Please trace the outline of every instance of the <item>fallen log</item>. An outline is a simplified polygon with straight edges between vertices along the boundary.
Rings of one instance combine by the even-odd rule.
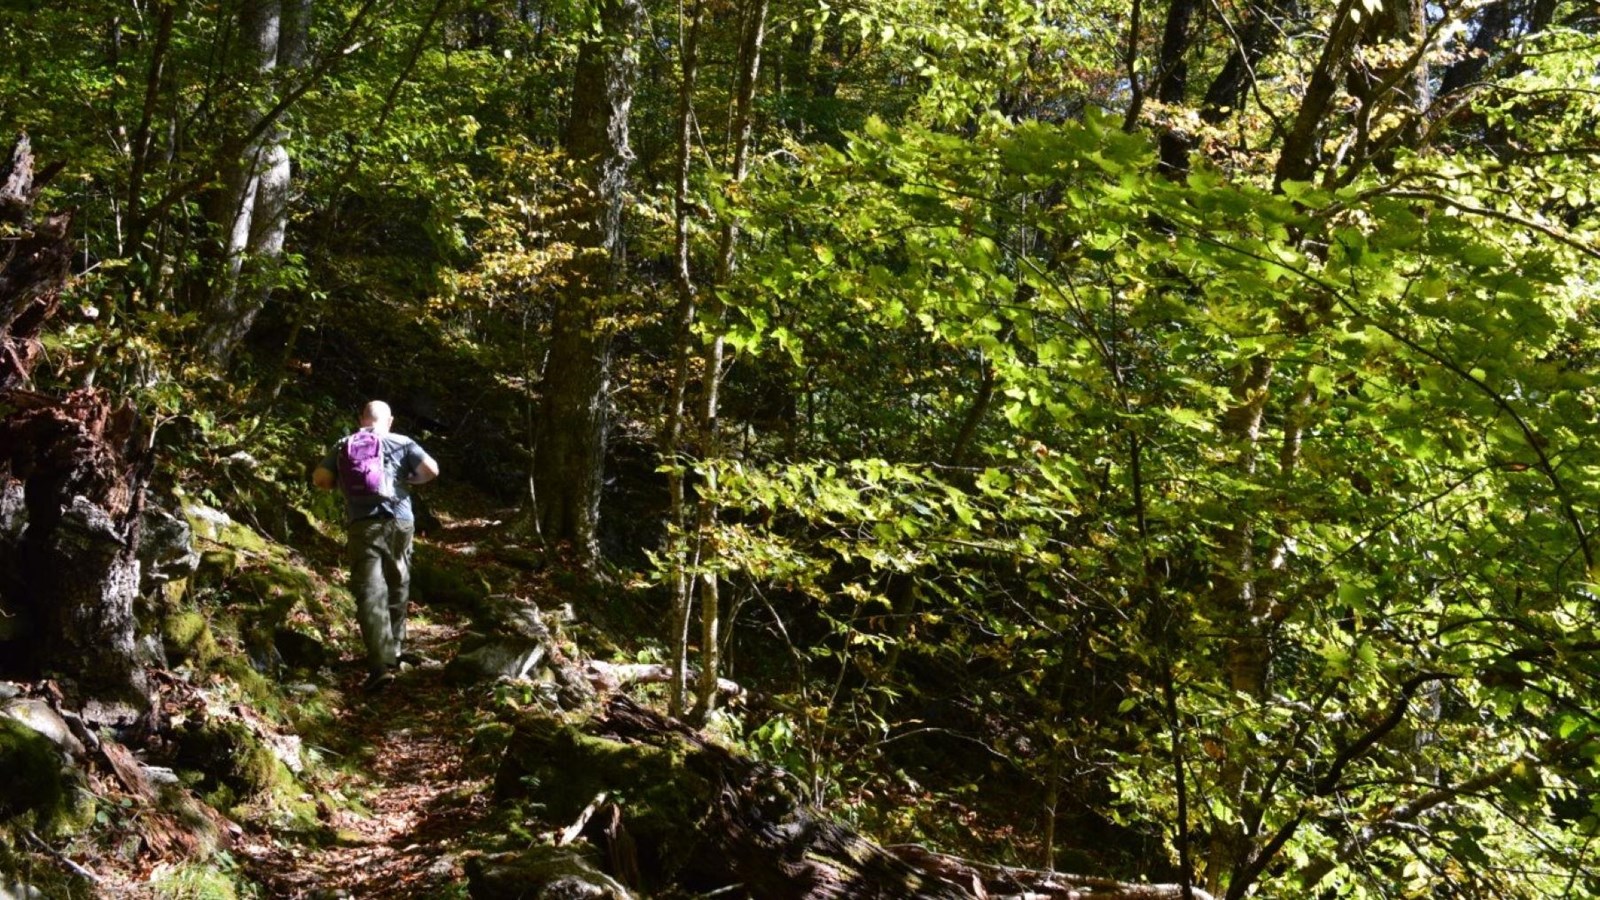
[[[673,680],[672,668],[664,664],[648,663],[615,663],[597,660],[586,660],[583,664],[584,671],[592,687],[601,695],[614,693],[623,687],[634,684],[655,684],[668,683]],[[746,690],[736,682],[721,677],[717,681],[718,692],[724,699],[737,700],[745,698]],[[697,670],[691,668],[689,676],[691,681],[698,678]]]
[[[721,891],[769,900],[832,900],[836,898],[919,898],[939,900],[1098,898],[1102,900],[1175,900],[1184,896],[1181,886],[1132,884],[1109,879],[979,864],[914,846],[881,846],[805,804],[788,774],[711,742],[694,730],[619,695],[610,700],[603,715],[579,725],[549,716],[531,715],[518,723],[496,777],[495,792],[503,799],[524,795],[538,804],[548,825],[568,842],[580,833],[599,849],[608,875],[644,893],[674,888],[707,894]],[[1194,888],[1191,897],[1210,900],[1204,892]]]

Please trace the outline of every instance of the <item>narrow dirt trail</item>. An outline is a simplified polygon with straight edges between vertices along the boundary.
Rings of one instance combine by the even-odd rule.
[[[315,838],[271,831],[245,834],[233,849],[251,875],[274,898],[433,898],[465,895],[461,856],[464,838],[488,811],[488,771],[474,771],[468,750],[474,711],[481,702],[484,685],[464,686],[447,682],[442,662],[453,656],[464,626],[457,612],[428,607],[422,597],[410,624],[409,647],[434,661],[402,670],[395,681],[375,694],[362,691],[364,672],[358,660],[346,654],[334,689],[342,697],[338,729],[324,750],[336,775],[320,788],[341,803],[318,806],[323,829]],[[432,543],[449,553],[480,529],[477,523],[448,524]]]
[[[347,727],[338,746],[326,747],[339,771],[335,783],[325,786],[329,793],[349,801],[349,809],[318,808],[327,832],[320,843],[274,833],[246,834],[234,849],[273,897],[296,898],[374,897],[437,898],[464,879],[457,854],[459,841],[487,810],[486,775],[468,771],[462,690],[445,684],[441,668],[417,668],[404,672],[379,695],[361,693],[362,672],[354,666],[341,682],[348,704],[342,715]],[[430,657],[446,652],[458,633],[453,625],[434,623],[414,629],[412,645]]]

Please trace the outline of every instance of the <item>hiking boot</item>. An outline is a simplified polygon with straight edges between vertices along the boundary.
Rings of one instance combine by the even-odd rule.
[[[395,681],[396,676],[391,670],[370,672],[363,684],[363,690],[368,693],[377,693]]]

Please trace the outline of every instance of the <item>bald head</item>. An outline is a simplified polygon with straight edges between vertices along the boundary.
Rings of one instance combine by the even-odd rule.
[[[373,400],[367,403],[363,408],[360,415],[360,424],[362,428],[371,427],[375,433],[382,434],[389,432],[393,420],[393,416],[388,404],[382,401]]]

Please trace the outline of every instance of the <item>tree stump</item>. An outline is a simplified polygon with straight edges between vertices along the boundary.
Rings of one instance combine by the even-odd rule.
[[[135,724],[150,708],[148,687],[135,655],[134,603],[139,589],[138,537],[143,490],[149,467],[132,409],[114,405],[104,392],[85,388],[57,398],[28,389],[33,370],[42,355],[40,334],[57,309],[69,271],[71,214],[34,217],[33,161],[28,139],[23,135],[0,166],[0,487],[6,519],[0,563],[5,566],[5,606],[21,614],[25,624],[12,636],[13,658],[29,669],[57,672],[94,722],[123,726]]]

